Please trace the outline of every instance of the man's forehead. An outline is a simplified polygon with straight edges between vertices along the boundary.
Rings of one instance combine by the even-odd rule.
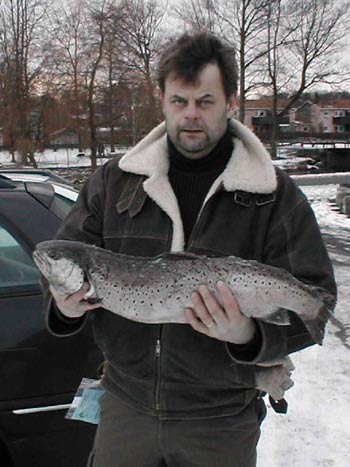
[[[198,75],[194,81],[188,81],[181,76],[177,76],[174,72],[169,74],[165,80],[165,94],[177,95],[184,94],[191,92],[200,95],[210,94],[215,95],[224,91],[222,80],[219,68],[213,64],[208,64]]]

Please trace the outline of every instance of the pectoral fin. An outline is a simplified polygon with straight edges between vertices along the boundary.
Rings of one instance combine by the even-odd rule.
[[[264,321],[273,324],[281,325],[285,326],[290,324],[289,310],[283,308],[279,308],[276,310],[275,308],[271,313],[266,315],[266,317],[260,318]]]

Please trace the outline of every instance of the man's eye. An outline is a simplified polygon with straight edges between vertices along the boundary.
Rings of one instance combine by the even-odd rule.
[[[177,105],[183,105],[185,101],[183,99],[179,99],[179,98],[177,99],[173,99],[173,100],[172,102]]]
[[[205,108],[210,106],[211,104],[212,106],[212,101],[201,101],[200,104],[200,106]]]

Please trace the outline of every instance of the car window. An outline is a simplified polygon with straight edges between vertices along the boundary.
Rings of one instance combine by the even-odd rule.
[[[10,287],[28,286],[39,285],[40,278],[40,274],[33,261],[30,256],[10,233],[6,229],[4,226],[0,225],[0,291]]]
[[[56,192],[53,200],[50,207],[50,210],[55,214],[62,219],[64,219],[71,209],[75,201],[59,194]]]

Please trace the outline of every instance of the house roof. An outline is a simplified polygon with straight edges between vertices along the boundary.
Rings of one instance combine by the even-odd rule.
[[[297,111],[301,109],[306,105],[313,105],[318,107],[323,110],[327,110],[350,109],[350,99],[334,99],[327,102],[323,102],[313,103],[312,101],[308,100],[298,105],[293,107],[291,110]],[[256,110],[261,109],[272,109],[273,105],[273,100],[269,97],[265,97],[258,99],[246,100],[246,109]],[[280,99],[278,102],[278,108],[283,108],[287,105],[288,101],[285,99]]]
[[[339,99],[335,100],[329,101],[326,103],[318,105],[323,109],[326,110],[350,109],[350,99]]]
[[[272,109],[273,105],[273,99],[271,98],[260,98],[262,99],[250,100],[246,100],[246,103],[245,108],[249,110],[250,109],[263,109],[261,110],[268,109]],[[279,100],[278,103],[278,108],[282,108],[286,106],[288,101],[284,100]]]
[[[67,132],[72,133],[76,133],[76,131],[75,129],[67,128],[62,128],[60,129],[50,133],[49,135],[50,137],[55,136],[57,136],[63,134]]]

